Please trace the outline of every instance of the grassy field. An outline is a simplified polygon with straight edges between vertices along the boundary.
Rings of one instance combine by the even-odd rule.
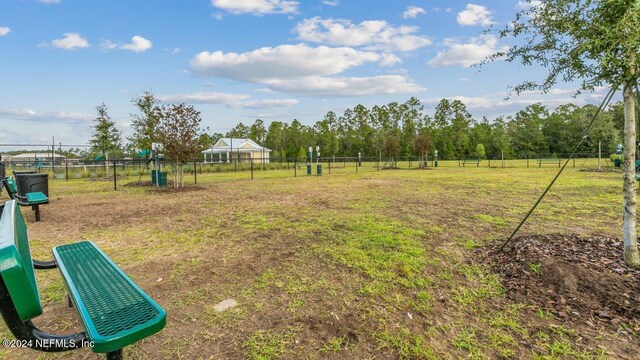
[[[192,171],[194,167],[190,165],[185,166],[185,173],[184,180],[186,185],[224,183],[252,179],[264,179],[302,177],[306,176],[306,163],[302,160],[296,167],[294,162],[261,164],[258,160],[254,165],[253,176],[248,163],[240,163],[237,167],[233,164],[198,164],[196,175]],[[54,173],[50,170],[40,169],[40,173],[48,173],[50,194],[54,197],[85,193],[110,192],[114,190],[114,179],[112,166],[107,172],[104,167],[94,165],[93,170],[80,166],[70,167],[67,174],[64,167]],[[547,159],[540,164],[536,159],[503,160],[489,160],[485,159],[478,163],[471,162],[466,164],[461,160],[439,160],[439,168],[443,169],[458,168],[463,169],[500,168],[517,170],[522,169],[539,170],[544,171],[556,169],[567,160]],[[373,174],[391,166],[390,162],[364,161],[358,168],[355,161],[344,161],[340,159],[333,163],[325,162],[321,163],[324,175],[336,175]],[[141,181],[150,181],[150,169],[134,165],[123,167],[117,166],[117,187],[121,189],[131,183]],[[571,169],[595,169],[598,165],[598,158],[571,159],[567,167]],[[399,161],[394,164],[399,170],[414,170],[420,164],[416,161]],[[602,159],[601,167],[610,169],[613,165],[609,159]],[[8,173],[15,171],[34,170],[29,168],[9,168]],[[164,167],[162,171],[169,171],[169,182],[171,183],[173,176],[170,170]],[[312,173],[316,174],[316,162],[312,166]],[[433,161],[429,161],[428,166],[433,168]]]
[[[331,359],[566,358],[620,358],[622,354],[616,344],[622,340],[616,332],[575,327],[526,304],[509,303],[499,277],[477,261],[475,248],[506,238],[558,170],[551,166],[540,168],[442,168],[435,170],[342,171],[341,176],[293,177],[287,172],[267,171],[253,181],[227,174],[199,178],[198,187],[178,192],[160,192],[134,188],[59,197],[42,208],[43,222],[33,223],[33,215],[25,209],[35,259],[50,258],[51,246],[91,238],[168,311],[168,324],[162,332],[124,350],[126,358],[211,359],[327,358]],[[621,174],[584,172],[569,168],[522,231],[526,234],[563,234],[619,236],[621,225]],[[66,307],[64,286],[56,270],[37,272],[45,314],[34,321],[38,327],[58,334],[80,330],[74,310]],[[22,359],[45,358],[97,358],[88,350],[60,354],[44,354],[25,349],[0,349],[0,357]],[[239,305],[223,312],[214,311],[214,304],[233,297]],[[0,324],[0,338],[12,337],[4,325]],[[638,336],[634,337],[636,351],[640,346]]]

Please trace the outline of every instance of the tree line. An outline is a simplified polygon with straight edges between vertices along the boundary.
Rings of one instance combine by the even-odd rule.
[[[410,156],[422,157],[426,154],[431,155],[437,149],[442,159],[484,158],[500,156],[515,157],[527,155],[550,156],[570,153],[585,133],[590,120],[598,108],[592,105],[578,106],[571,104],[563,105],[552,110],[541,104],[529,105],[512,116],[500,117],[491,120],[485,117],[480,120],[475,119],[462,101],[442,99],[437,105],[433,114],[427,114],[418,99],[412,98],[403,103],[393,102],[368,108],[360,104],[340,115],[331,111],[313,125],[308,126],[295,119],[291,122],[273,121],[267,128],[263,120],[259,119],[249,126],[241,122],[225,134],[212,134],[212,141],[222,137],[250,138],[273,150],[271,157],[304,157],[308,146],[320,146],[323,156],[350,157],[358,156],[391,158]],[[581,151],[593,153],[601,141],[603,151],[614,152],[621,138],[624,117],[622,103],[616,103],[604,111],[590,133],[590,137]]]
[[[249,138],[272,150],[271,158],[305,158],[308,146],[320,146],[324,157],[382,157],[386,159],[411,156],[422,158],[426,155],[430,156],[438,149],[440,159],[484,158],[538,156],[551,157],[570,153],[584,135],[597,107],[593,105],[578,106],[571,104],[562,105],[552,110],[538,103],[530,105],[510,116],[476,120],[462,101],[443,99],[438,103],[433,114],[427,114],[419,99],[413,97],[403,103],[393,102],[368,108],[360,104],[339,114],[331,111],[313,125],[306,125],[295,119],[290,122],[274,121],[268,125],[259,118],[249,125],[240,122],[226,133],[208,133],[196,130],[188,136],[195,140],[190,156],[201,158],[199,151],[210,147],[221,137]],[[92,152],[114,157],[129,156],[141,150],[150,149],[153,142],[162,142],[161,123],[166,129],[172,121],[162,119],[174,117],[176,111],[186,114],[187,109],[198,117],[197,124],[201,124],[200,115],[192,106],[180,105],[161,106],[158,100],[149,91],[131,100],[137,112],[130,115],[133,134],[124,141],[121,133],[109,116],[105,104],[98,106],[92,141]],[[581,151],[594,154],[600,141],[604,154],[614,153],[622,135],[624,120],[623,104],[619,102],[610,106],[601,113]]]

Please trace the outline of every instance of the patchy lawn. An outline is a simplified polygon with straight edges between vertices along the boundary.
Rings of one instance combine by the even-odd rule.
[[[125,186],[120,191],[58,197],[42,208],[42,222],[33,223],[33,215],[24,207],[35,259],[50,258],[50,247],[87,238],[93,240],[168,312],[167,327],[160,333],[125,349],[126,359],[169,358],[202,359],[343,358],[403,358],[426,359],[457,358],[634,358],[640,350],[640,336],[622,321],[617,328],[595,322],[592,326],[542,310],[522,297],[510,296],[501,276],[482,260],[478,250],[506,238],[555,174],[557,168],[441,168],[433,171],[405,170],[355,173],[350,170],[324,177],[257,176],[255,180],[214,181],[216,173],[198,179],[200,185],[192,190],[166,193]],[[621,175],[567,170],[520,234],[620,237]],[[56,270],[37,272],[45,311],[34,323],[43,330],[63,334],[80,330],[74,310],[66,307],[64,284]],[[87,349],[61,354],[45,354],[25,349],[0,349],[0,356],[20,359],[43,358],[97,358]],[[219,313],[213,306],[226,299],[235,299],[238,305]],[[543,262],[532,258],[531,272],[545,271]],[[0,338],[12,337],[4,325],[0,323]]]

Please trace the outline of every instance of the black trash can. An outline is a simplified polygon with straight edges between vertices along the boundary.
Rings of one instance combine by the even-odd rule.
[[[49,196],[48,189],[48,174],[44,173],[33,173],[31,174],[15,174],[16,181],[17,185],[18,194],[21,196],[26,196],[26,193],[33,192],[41,192],[48,196]]]

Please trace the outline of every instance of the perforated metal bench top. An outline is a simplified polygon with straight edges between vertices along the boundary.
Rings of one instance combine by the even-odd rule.
[[[94,343],[93,351],[102,353],[117,350],[159,331],[165,326],[166,312],[146,294],[91,241],[82,242],[54,247],[53,253],[66,284],[73,302],[85,326],[88,336]]]
[[[31,204],[39,204],[48,203],[49,201],[48,197],[43,193],[41,192],[33,192],[31,193],[27,193],[26,195],[27,201]]]

